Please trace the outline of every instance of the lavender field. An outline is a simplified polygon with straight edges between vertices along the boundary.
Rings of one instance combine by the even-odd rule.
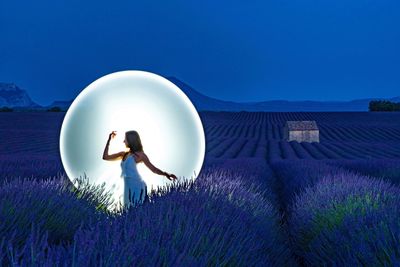
[[[200,113],[206,135],[206,160],[196,183],[183,183],[151,195],[152,201],[120,215],[110,214],[105,207],[109,200],[101,189],[83,185],[81,189],[74,189],[66,176],[61,163],[58,140],[64,112],[9,112],[0,115],[0,265],[29,266],[400,266],[400,113],[336,112],[204,112]],[[283,140],[283,125],[290,120],[316,120],[320,131],[320,143],[288,142]]]

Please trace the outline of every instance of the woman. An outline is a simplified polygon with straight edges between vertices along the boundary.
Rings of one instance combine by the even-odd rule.
[[[137,131],[126,131],[124,140],[125,146],[130,149],[128,152],[124,151],[109,155],[108,151],[110,140],[114,138],[117,132],[113,131],[110,134],[103,153],[103,160],[121,160],[121,168],[122,170],[121,175],[124,180],[123,206],[128,207],[134,203],[143,203],[147,198],[147,188],[145,182],[140,175],[137,170],[136,164],[142,162],[153,172],[157,174],[166,176],[166,178],[172,181],[178,178],[175,175],[162,171],[154,166],[144,152],[140,137]]]

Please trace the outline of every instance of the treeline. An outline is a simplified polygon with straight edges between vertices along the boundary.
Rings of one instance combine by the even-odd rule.
[[[59,112],[63,111],[62,108],[58,107],[59,106],[56,106],[49,108],[45,110],[42,111],[51,112]],[[0,112],[8,112],[19,111],[17,110],[13,110],[15,109],[5,106],[1,107],[0,108]],[[28,109],[29,110],[24,110],[27,111],[32,111]],[[41,111],[39,110],[33,110],[36,111]]]
[[[52,112],[61,112],[62,110],[60,107],[56,106],[51,108],[50,108],[45,111]]]
[[[0,107],[0,112],[12,112],[13,110],[13,109],[6,106],[2,106],[4,107]]]
[[[369,111],[400,111],[400,103],[388,101],[386,100],[379,100],[375,101],[370,101],[369,104]]]

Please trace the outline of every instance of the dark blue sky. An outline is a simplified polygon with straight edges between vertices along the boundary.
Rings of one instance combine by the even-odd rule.
[[[65,100],[74,98],[91,82],[110,72],[132,69],[146,70],[165,76],[175,76],[208,96],[235,101],[250,101],[280,99],[295,100],[343,100],[372,97],[391,97],[400,95],[400,0],[326,0],[226,1],[107,1],[67,1],[48,0],[44,1],[0,1],[0,82],[14,82],[29,93],[34,101],[44,105],[50,104],[53,100]]]

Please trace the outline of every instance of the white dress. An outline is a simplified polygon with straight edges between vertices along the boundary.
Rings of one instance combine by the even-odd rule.
[[[147,187],[145,182],[139,174],[137,169],[135,160],[133,155],[129,154],[125,159],[126,160],[121,160],[121,170],[122,168],[121,176],[124,181],[124,192],[122,198],[122,206],[127,207],[133,203],[143,203],[147,195]]]

